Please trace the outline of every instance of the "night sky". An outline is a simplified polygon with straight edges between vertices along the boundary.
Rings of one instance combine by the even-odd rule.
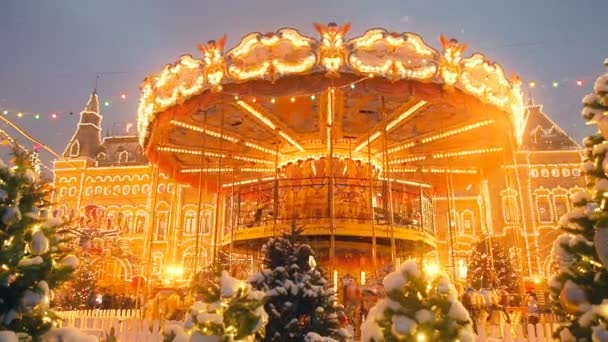
[[[265,33],[284,27],[295,27],[310,36],[317,37],[312,24],[316,22],[351,22],[353,27],[348,37],[359,35],[369,28],[382,27],[392,31],[418,33],[432,46],[440,50],[438,37],[441,33],[468,43],[467,57],[476,50],[501,64],[507,73],[519,73],[529,95],[527,83],[534,80],[538,85],[532,91],[534,101],[544,105],[544,111],[578,140],[591,131],[580,118],[581,98],[590,90],[597,75],[605,71],[602,62],[608,55],[606,24],[608,0],[485,0],[459,0],[332,1],[300,0],[214,1],[108,0],[100,1],[64,0],[47,1],[23,0],[0,0],[0,111],[10,110],[8,117],[61,154],[74,131],[81,111],[95,85],[96,74],[100,73],[98,88],[101,102],[110,101],[110,107],[102,107],[104,129],[122,135],[128,123],[135,123],[140,81],[151,72],[158,73],[165,64],[173,62],[184,53],[199,57],[196,45],[228,34],[227,48],[231,48],[247,33],[257,31]],[[43,158],[48,164],[52,157],[44,152]],[[31,146],[24,138],[14,135],[22,143]],[[32,113],[37,112],[42,116],[37,121]],[[22,119],[16,116],[19,111],[26,113]],[[584,81],[583,86],[575,85],[579,79]],[[51,120],[53,111],[60,116]],[[124,92],[126,100],[119,98]]]

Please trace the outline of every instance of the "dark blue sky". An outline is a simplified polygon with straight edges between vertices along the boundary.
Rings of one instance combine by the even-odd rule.
[[[468,43],[467,55],[474,51],[481,52],[504,67],[507,73],[517,72],[526,84],[533,79],[538,84],[533,93],[535,101],[543,104],[547,113],[578,140],[590,132],[580,117],[580,98],[589,91],[596,76],[604,72],[603,61],[608,55],[608,47],[605,28],[608,0],[468,0],[322,1],[304,0],[210,1],[112,0],[98,1],[66,0],[45,1],[25,0],[0,0],[0,110],[41,112],[42,118],[36,121],[32,115],[18,119],[14,113],[8,117],[61,153],[74,131],[79,115],[94,85],[96,72],[102,73],[98,88],[101,99],[111,99],[112,105],[102,109],[104,127],[122,131],[127,122],[135,122],[139,83],[150,72],[156,73],[167,63],[175,61],[182,54],[198,55],[197,44],[228,34],[228,47],[234,46],[241,37],[252,31],[269,32],[285,26],[294,27],[309,35],[316,36],[312,23],[334,21],[340,24],[349,20],[353,25],[350,38],[370,28],[383,27],[395,31],[409,31],[418,33],[432,46],[439,49],[438,37],[441,33]],[[60,112],[60,117],[55,120],[50,119],[50,112]],[[586,83],[581,88],[575,85],[576,79],[583,79]],[[128,94],[127,100],[118,99],[122,91]],[[558,88],[551,87],[554,80],[560,81]]]

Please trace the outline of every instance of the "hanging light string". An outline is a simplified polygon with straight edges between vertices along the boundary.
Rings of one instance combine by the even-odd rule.
[[[7,132],[1,128],[0,129],[0,137],[2,137],[2,143],[0,143],[0,146],[5,141],[9,143],[11,145],[17,147],[23,151],[28,152],[32,150],[30,149],[29,149],[22,145]],[[44,169],[52,173],[52,169],[50,168],[40,160],[39,163]],[[36,148],[33,149],[36,150]],[[40,145],[35,145],[38,146]]]

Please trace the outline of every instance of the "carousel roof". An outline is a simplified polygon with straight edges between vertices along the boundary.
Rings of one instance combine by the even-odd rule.
[[[224,53],[225,38],[199,46],[203,59],[183,56],[174,64],[166,66],[159,75],[149,77],[143,82],[138,117],[140,140],[150,160],[161,165],[162,170],[182,180],[195,184],[202,172],[238,172],[241,180],[260,179],[274,174],[275,169],[294,161],[327,156],[330,141],[335,156],[368,161],[380,168],[390,166],[392,172],[437,172],[460,169],[464,173],[472,173],[489,154],[509,150],[521,143],[525,122],[520,80],[515,76],[508,80],[501,67],[477,53],[464,57],[465,44],[441,36],[442,52],[435,50],[416,34],[389,32],[383,29],[371,29],[358,38],[345,39],[350,26],[315,24],[320,38],[307,37],[295,29],[285,28],[268,34],[254,33],[246,35],[237,46]]]

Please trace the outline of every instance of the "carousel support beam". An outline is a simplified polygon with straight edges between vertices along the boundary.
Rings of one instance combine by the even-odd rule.
[[[335,214],[334,191],[335,180],[334,167],[334,148],[333,129],[333,125],[328,125],[329,141],[328,140],[329,148],[328,154],[329,156],[329,177],[328,198],[328,202],[330,221],[330,260],[333,274],[335,275],[337,271],[335,252]],[[328,93],[328,99],[333,98],[334,93],[332,86]],[[329,110],[333,113],[334,109],[333,104],[333,100],[328,100],[333,105]],[[334,282],[334,287],[337,286],[337,282]]]
[[[360,152],[363,148],[381,136],[383,132],[387,133],[391,130],[396,127],[400,124],[406,119],[421,109],[429,104],[426,100],[420,100],[413,104],[412,105],[412,101],[409,102],[400,107],[397,111],[391,115],[385,117],[391,117],[395,118],[386,124],[384,120],[380,123],[381,127],[376,127],[376,132],[372,136],[367,139],[363,140],[355,149],[356,152]],[[386,148],[383,148],[383,153],[386,153]],[[384,142],[383,145],[387,145]]]
[[[212,247],[213,251],[213,260],[215,264],[218,260],[220,245],[221,245],[219,241],[220,232],[219,232],[221,224],[220,220],[221,218],[220,212],[221,202],[221,192],[222,187],[220,185],[222,182],[222,172],[217,172],[216,193],[215,217],[213,237],[213,243]],[[221,123],[221,134],[223,135],[225,116],[225,112],[226,111],[222,110]],[[218,170],[222,169],[223,156],[218,159]],[[220,140],[220,150],[222,149],[224,141]]]
[[[242,100],[238,100],[236,103],[239,109],[243,110],[253,116],[265,125],[265,126],[274,131],[277,131],[279,135],[296,148],[300,151],[305,151],[304,149],[293,137],[295,134],[285,127],[281,127],[269,119],[270,114],[266,113],[265,110],[258,106],[254,106]]]
[[[197,205],[196,228],[195,254],[194,273],[197,273],[199,270],[201,249],[202,229],[204,222],[201,214],[203,194],[203,182],[205,182],[205,187],[204,191],[206,196],[206,176],[203,181],[203,170],[206,170],[206,160],[205,156],[206,140],[206,135],[203,134],[201,142],[201,147],[200,160],[199,160],[201,167],[199,171],[198,184],[197,195],[198,201]],[[207,112],[205,112],[203,122],[203,131],[205,130],[207,121]]]
[[[368,170],[369,192],[369,204],[371,215],[372,242],[372,263],[374,278],[378,280],[377,253],[377,245],[375,221],[375,213],[373,203],[373,193],[374,189],[373,184],[373,169],[371,161],[371,148],[368,140],[367,148],[368,156]],[[368,138],[369,141],[369,135]]]

